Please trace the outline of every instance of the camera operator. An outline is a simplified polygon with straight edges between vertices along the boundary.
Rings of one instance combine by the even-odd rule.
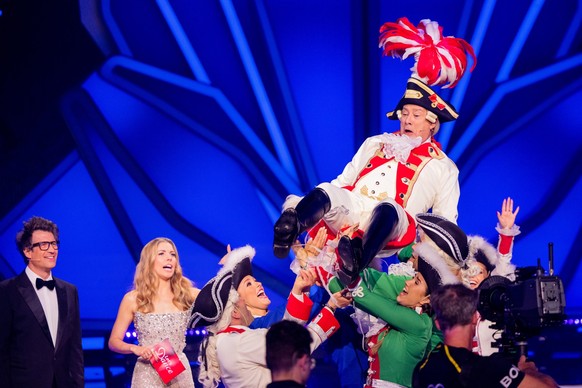
[[[435,313],[437,326],[444,333],[444,343],[435,348],[426,358],[416,366],[413,376],[413,387],[430,387],[443,386],[448,388],[455,387],[558,387],[557,383],[549,376],[538,371],[534,363],[526,360],[524,355],[520,357],[517,367],[505,359],[478,355],[471,352],[471,346],[475,331],[475,327],[478,317],[477,309],[479,298],[477,292],[462,285],[444,285],[431,294],[431,304]]]

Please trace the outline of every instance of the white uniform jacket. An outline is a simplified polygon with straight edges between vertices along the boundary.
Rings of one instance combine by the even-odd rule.
[[[387,158],[383,150],[383,142],[388,138],[386,134],[369,137],[364,141],[350,163],[346,165],[343,171],[331,184],[347,188],[353,192],[372,199],[376,203],[390,197],[405,208],[407,212],[413,216],[419,213],[427,212],[431,207],[433,213],[441,215],[454,222],[458,219],[457,207],[460,194],[458,179],[459,170],[452,160],[430,139],[412,150],[404,163],[399,163],[394,156]]]
[[[266,365],[266,334],[269,329],[251,329],[245,326],[231,326],[217,334],[217,358],[219,363],[222,383],[227,387],[236,388],[248,388],[264,387],[271,382],[271,374]],[[339,328],[339,323],[329,309],[323,308],[321,312],[311,321],[307,327],[313,340],[311,347],[312,351],[316,348]],[[301,321],[308,317],[312,304],[311,300],[303,294],[303,300],[293,295],[288,298],[286,317],[294,320]]]

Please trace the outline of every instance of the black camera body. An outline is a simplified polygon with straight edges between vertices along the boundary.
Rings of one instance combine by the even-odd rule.
[[[509,286],[506,291],[507,293],[507,302],[506,309],[515,321],[517,326],[525,330],[536,330],[544,327],[560,325],[564,319],[565,297],[561,279],[557,276],[541,275],[534,278],[525,280]]]
[[[501,331],[501,336],[494,345],[499,348],[501,353],[513,355],[517,353],[524,354],[527,343],[527,339],[539,333],[542,328],[562,325],[565,318],[565,296],[562,282],[559,277],[545,274],[538,262],[538,267],[525,267],[516,269],[516,280],[513,282],[503,276],[491,276],[484,280],[479,287],[479,303],[478,310],[483,318],[495,322],[492,327]]]

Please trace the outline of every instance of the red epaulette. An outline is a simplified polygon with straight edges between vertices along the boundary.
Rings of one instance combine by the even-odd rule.
[[[245,332],[246,330],[242,328],[238,328],[230,326],[229,326],[223,330],[218,332],[217,334],[226,333],[240,333],[238,334]]]

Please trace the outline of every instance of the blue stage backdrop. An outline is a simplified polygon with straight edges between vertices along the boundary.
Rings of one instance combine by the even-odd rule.
[[[272,253],[272,228],[287,193],[300,194],[338,175],[366,136],[397,130],[398,124],[384,118],[402,95],[412,62],[382,57],[377,41],[380,24],[406,16],[415,24],[427,17],[443,25],[445,34],[464,38],[472,44],[478,57],[477,68],[454,89],[443,93],[461,112],[458,122],[443,126],[437,138],[461,170],[461,195],[458,224],[469,234],[481,234],[496,244],[496,213],[504,197],[511,196],[521,208],[517,221],[523,230],[514,247],[514,261],[519,267],[536,265],[538,258],[548,270],[548,243],[554,243],[555,270],[564,282],[568,309],[582,306],[582,294],[577,289],[582,282],[581,258],[582,136],[579,113],[582,100],[581,12],[579,1],[512,1],[510,11],[507,2],[446,0],[434,2],[315,0],[111,0],[79,3],[84,24],[107,58],[97,71],[61,98],[61,109],[77,148],[0,222],[0,270],[5,278],[21,272],[23,260],[16,254],[13,241],[23,219],[37,214],[58,222],[62,243],[56,275],[74,283],[79,287],[83,321],[111,324],[123,294],[129,289],[142,245],[156,236],[167,236],[176,242],[185,274],[201,286],[216,273],[227,243],[234,247],[250,244],[256,248],[256,277],[264,283],[276,304],[286,296],[292,281],[288,260],[277,260]]]

